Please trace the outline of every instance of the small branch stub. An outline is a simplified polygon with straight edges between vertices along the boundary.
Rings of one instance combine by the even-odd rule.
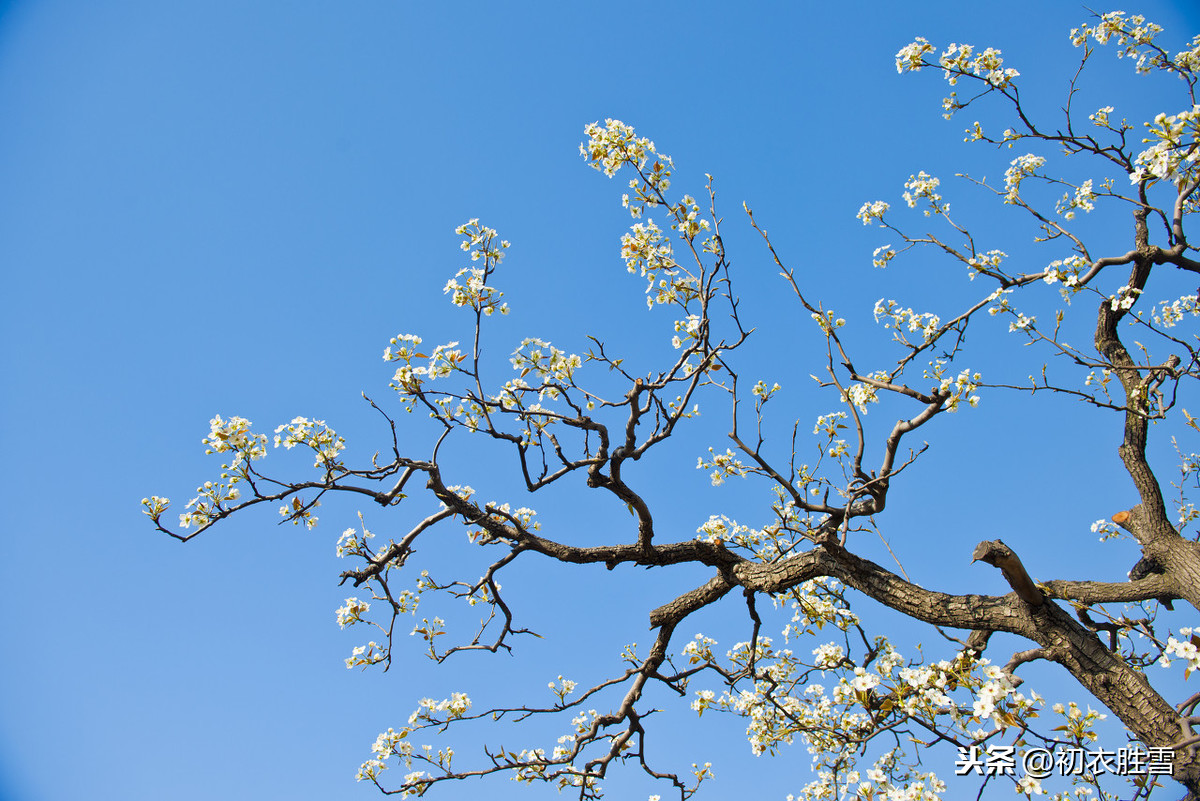
[[[1035,585],[1015,553],[1000,540],[979,542],[974,551],[972,561],[981,561],[999,568],[1005,579],[1020,598],[1031,606],[1038,608],[1044,603],[1043,593]]]

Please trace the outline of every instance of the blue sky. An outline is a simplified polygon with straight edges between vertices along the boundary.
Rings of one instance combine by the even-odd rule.
[[[916,36],[1002,48],[1037,108],[1055,109],[1077,58],[1066,33],[1088,17],[1079,3],[593,4],[214,2],[206,3],[18,1],[0,4],[0,257],[5,275],[3,433],[0,576],[7,658],[0,665],[0,797],[22,801],[81,799],[356,799],[376,794],[352,778],[378,731],[404,722],[417,699],[470,686],[477,703],[507,703],[562,673],[583,682],[615,669],[622,643],[648,639],[646,612],[706,577],[699,573],[614,575],[541,566],[509,582],[532,627],[547,636],[509,657],[470,658],[436,668],[415,647],[385,675],[346,671],[342,661],[361,636],[337,629],[333,610],[343,601],[333,544],[359,507],[328,503],[314,532],[248,513],[184,545],[152,532],[137,504],[147,494],[169,494],[180,506],[217,467],[199,445],[213,414],[245,416],[265,431],[298,415],[326,418],[361,459],[388,442],[360,392],[387,402],[389,372],[379,357],[390,336],[413,331],[434,342],[466,338],[467,324],[440,292],[462,262],[454,227],[474,216],[514,243],[498,280],[515,312],[497,325],[490,353],[499,362],[527,335],[582,353],[592,332],[638,359],[662,350],[671,321],[646,312],[639,280],[624,273],[617,241],[630,222],[619,201],[622,186],[587,168],[576,150],[585,124],[612,116],[633,125],[676,159],[675,189],[699,195],[713,173],[759,354],[752,369],[783,384],[790,417],[807,421],[835,405],[809,389],[810,362],[795,333],[796,308],[739,215],[744,199],[817,296],[872,338],[871,304],[885,293],[949,312],[965,283],[915,259],[902,272],[873,270],[869,254],[886,240],[853,217],[865,199],[898,200],[904,179],[918,170],[1000,177],[1011,155],[962,144],[966,119],[942,120],[937,76],[897,76],[892,55]],[[996,574],[966,563],[975,541],[1003,535],[1038,578],[1121,577],[1137,557],[1129,544],[1098,547],[1087,525],[1133,503],[1116,463],[1113,421],[1062,403],[1042,405],[997,394],[929,435],[944,444],[893,498],[884,527],[915,581],[947,591],[1007,592]],[[660,747],[676,767],[711,759],[718,775],[706,798],[735,798],[749,770],[759,798],[782,798],[808,781],[803,749],[770,762],[753,760],[737,722],[700,721],[678,705]],[[691,466],[710,444],[722,448],[723,416],[714,413],[643,471],[648,496],[679,512],[679,539],[713,513],[754,507],[736,488],[722,497]],[[1104,52],[1086,104],[1114,104],[1135,123],[1183,102],[1171,82],[1139,80]],[[536,503],[543,518],[582,539],[622,537],[623,508],[581,515],[572,494]],[[1189,4],[1155,1],[1134,8],[1165,27],[1173,46],[1200,30],[1200,14]],[[490,457],[457,451],[463,480],[497,497],[510,488]],[[442,797],[549,798],[555,792],[498,781],[447,789]],[[980,225],[1018,255],[1030,236],[980,206]],[[698,620],[727,645],[746,636],[732,606]],[[419,511],[363,509],[373,530],[393,536]],[[979,358],[1001,364],[1029,353],[984,333]],[[427,558],[448,568],[471,556],[457,541]],[[612,797],[643,797],[654,789],[614,777]],[[881,615],[903,651],[914,641],[903,625]],[[281,472],[303,473],[306,463],[272,453]],[[410,439],[421,453],[427,429],[415,424]]]

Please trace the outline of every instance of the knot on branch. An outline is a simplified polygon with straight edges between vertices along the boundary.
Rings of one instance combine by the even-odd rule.
[[[1135,528],[1141,513],[1141,506],[1138,505],[1129,510],[1119,511],[1112,516],[1111,520],[1122,528],[1132,533],[1135,533]]]
[[[993,541],[982,541],[974,548],[972,562],[981,561],[999,568],[1006,580],[1021,600],[1036,608],[1041,607],[1044,602],[1043,592],[1036,587],[1014,551],[998,539]]]

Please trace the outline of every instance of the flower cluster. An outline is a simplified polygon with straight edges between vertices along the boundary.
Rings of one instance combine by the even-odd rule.
[[[697,529],[698,535],[696,539],[706,543],[718,544],[722,543],[728,546],[746,549],[760,555],[771,556],[771,548],[763,550],[763,546],[773,539],[769,530],[758,531],[724,516],[713,515]]]
[[[583,363],[578,355],[568,354],[545,341],[535,338],[525,338],[511,356],[510,361],[514,369],[520,371],[520,377],[525,379],[531,372],[546,380],[567,384],[572,381],[574,372]]]
[[[1067,221],[1075,218],[1077,209],[1082,209],[1085,213],[1094,210],[1094,202],[1097,196],[1093,188],[1093,179],[1088,179],[1075,189],[1074,194],[1065,193],[1056,205],[1056,213],[1061,214]]]
[[[1014,204],[1018,202],[1020,185],[1024,178],[1032,176],[1045,164],[1045,158],[1031,154],[1027,154],[1018,157],[1010,162],[1010,167],[1006,170],[1004,178],[1006,190],[1005,203]]]
[[[263,458],[266,454],[266,435],[251,432],[252,422],[237,416],[225,421],[219,414],[210,419],[210,433],[202,440],[207,454],[233,452],[234,456],[229,463],[222,466],[223,471],[218,482],[207,481],[197,489],[197,496],[190,500],[185,508],[191,510],[180,515],[180,526],[185,529],[194,526],[202,528],[210,524],[225,511],[224,503],[240,498],[240,491],[235,485],[248,475],[248,462]],[[162,508],[157,511],[159,515],[170,501],[162,497]]]
[[[684,268],[670,270],[648,271],[646,276],[649,280],[647,291],[647,306],[651,309],[654,305],[675,304],[686,309],[690,301],[699,297],[699,280],[691,273]]]
[[[941,195],[936,192],[940,184],[940,179],[921,171],[916,175],[911,175],[905,183],[905,191],[903,197],[910,208],[916,208],[919,199],[927,199],[932,209],[925,210],[925,215],[929,216],[933,213],[946,213],[949,209],[949,204],[941,204]]]
[[[992,89],[1006,89],[1020,73],[1014,69],[1004,67],[1001,51],[989,47],[978,53],[972,45],[952,43],[940,55],[937,63],[949,85],[955,86],[961,77],[970,76],[985,82]],[[896,53],[895,61],[898,73],[918,71],[926,66],[933,66],[933,62],[926,60],[925,55],[934,51],[933,46],[923,38],[919,37]],[[960,103],[954,91],[942,101],[945,119],[950,119],[954,113],[969,103]],[[982,139],[982,132],[976,122],[974,139]],[[968,131],[968,142],[973,138]]]
[[[715,662],[712,648],[717,645],[717,641],[698,632],[694,639],[684,647],[682,654],[687,657],[690,665]]]
[[[611,178],[624,164],[630,164],[639,169],[643,168],[651,157],[659,158],[653,142],[645,137],[637,137],[632,127],[620,121],[609,118],[605,120],[605,125],[601,127],[597,121],[584,127],[585,133],[589,138],[588,142],[581,144],[579,149],[581,155],[588,159],[589,165]]]
[[[1099,109],[1094,113],[1089,115],[1089,119],[1098,127],[1110,127],[1109,115],[1114,111],[1114,106],[1106,106]]]
[[[560,674],[557,678],[558,684],[551,680],[548,685],[551,690],[559,699],[560,703],[565,703],[566,696],[572,694],[576,688],[577,684],[575,681],[563,678]]]
[[[768,387],[765,381],[759,380],[752,389],[752,394],[757,397],[763,402],[770,399],[772,395],[781,389],[780,385],[777,382]]]
[[[895,57],[897,72],[902,73],[906,71],[918,71],[924,66],[930,65],[923,58],[925,53],[933,52],[934,48],[927,40],[918,36],[914,41],[900,50]]]
[[[966,741],[981,742],[1010,727],[1023,728],[1038,712],[1043,700],[1033,692],[1028,697],[1016,691],[1013,676],[969,651],[960,652],[951,659],[928,663],[908,661],[880,636],[869,647],[870,656],[860,664],[849,650],[854,639],[815,645],[808,660],[787,649],[775,648],[770,638],[760,636],[755,643],[737,643],[727,653],[728,667],[722,669],[727,676],[746,676],[748,685],[740,689],[734,681],[725,691],[696,690],[691,706],[699,715],[710,709],[744,717],[753,752],[761,755],[800,739],[814,756],[815,781],[806,787],[802,798],[934,798],[946,788],[935,778],[902,765],[895,750],[881,755],[870,769],[861,774],[855,766],[872,737],[895,731],[909,721],[955,734]],[[845,631],[857,625],[837,582],[827,578],[808,582],[790,593],[795,612],[784,634],[792,640],[829,624]],[[699,634],[683,650],[690,664],[717,664],[714,640]],[[834,680],[831,687],[812,681],[815,670]],[[1082,713],[1077,717],[1085,729],[1097,718]]]
[[[827,668],[831,669],[840,666],[845,658],[845,652],[842,646],[832,643],[821,645],[812,651],[814,658],[814,666],[821,668]]]
[[[266,435],[253,433],[250,429],[253,424],[244,418],[232,417],[227,421],[216,415],[210,422],[210,434],[201,441],[206,447],[206,454],[220,453],[234,451],[234,461],[226,469],[235,468],[247,459],[256,460],[265,456]]]
[[[710,476],[713,487],[723,484],[726,478],[731,476],[746,477],[750,471],[736,456],[728,447],[724,454],[716,454],[711,446],[709,450],[710,456],[707,461],[702,457],[698,458],[697,469],[712,469]]]
[[[867,404],[879,402],[876,386],[866,383],[851,384],[846,390],[844,400],[855,407],[862,414],[867,414]],[[885,378],[886,374],[877,373],[874,377],[881,379]],[[841,455],[832,452],[830,455]]]
[[[1194,504],[1190,503],[1180,503],[1176,502],[1177,508],[1177,522],[1180,529],[1184,528],[1194,520],[1200,518],[1200,510],[1197,510]]]
[[[312,449],[316,453],[315,467],[334,467],[337,463],[337,456],[345,447],[345,441],[326,425],[325,420],[310,420],[304,417],[296,417],[288,424],[280,425],[275,429],[274,446],[289,449],[301,444]]]
[[[409,725],[397,731],[393,727],[378,735],[371,748],[373,756],[362,764],[357,775],[359,781],[367,780],[376,781],[382,771],[388,769],[387,760],[394,757],[403,762],[406,768],[411,768],[415,757],[449,772],[454,754],[453,748],[439,749],[435,754],[430,745],[423,745],[418,752],[409,738],[415,730],[429,726],[444,725],[447,721],[463,717],[471,708],[471,700],[466,694],[456,692],[448,699],[438,702],[428,698],[422,699],[416,711],[410,716]],[[398,791],[401,798],[423,795],[431,780],[429,774],[423,771],[415,771],[406,774]]]
[[[1083,286],[1080,282],[1079,276],[1084,272],[1089,265],[1086,259],[1076,253],[1064,259],[1051,261],[1043,275],[1043,281],[1050,285],[1061,284],[1059,291],[1065,301],[1069,303],[1072,295],[1082,290]]]
[[[351,657],[345,659],[346,668],[350,669],[358,666],[367,667],[384,661],[388,655],[387,649],[373,640],[366,645],[353,648]]]
[[[508,314],[509,310],[507,303],[500,303],[503,293],[486,284],[489,275],[482,268],[466,267],[459,270],[453,278],[449,279],[442,292],[451,294],[451,302],[456,306],[468,306],[487,317],[497,311],[501,314]],[[464,283],[459,283],[458,279],[466,276]]]
[[[1194,628],[1184,627],[1179,630],[1179,634],[1188,639],[1180,640],[1172,636],[1168,638],[1168,644],[1159,660],[1160,666],[1169,667],[1171,663],[1170,657],[1173,656],[1186,661],[1185,677],[1190,676],[1190,673],[1200,668],[1200,636],[1193,634]]]
[[[149,516],[157,524],[162,514],[169,508],[170,502],[169,498],[157,496],[151,496],[148,498],[143,498],[141,503],[144,508],[143,513]]]
[[[456,341],[437,346],[429,358],[429,363],[424,369],[424,374],[431,380],[451,375],[467,357],[462,351],[456,348],[459,343]]]
[[[820,629],[829,624],[843,631],[860,622],[858,616],[852,612],[839,593],[841,585],[836,579],[821,577],[805,582],[794,590],[790,600],[793,610],[791,621],[784,629],[785,638],[799,632],[812,633],[814,628]]]
[[[1087,386],[1099,385],[1104,391],[1106,395],[1108,391],[1108,386],[1113,379],[1113,371],[1109,368],[1102,368],[1098,378],[1095,371],[1090,371],[1083,384]]]
[[[700,336],[701,320],[700,316],[692,314],[683,320],[675,321],[674,326],[675,334],[672,339],[672,344],[675,349],[681,348],[684,342],[688,340],[698,340]]]
[[[882,222],[883,216],[890,208],[889,204],[883,201],[872,201],[863,204],[856,215],[857,218],[861,220],[864,225],[870,224],[872,220],[878,220]]]
[[[838,411],[819,416],[816,421],[813,431],[813,435],[823,433],[830,439],[836,437],[838,431],[846,428],[842,421],[848,418],[845,412]]]
[[[541,524],[533,519],[538,514],[534,509],[527,507],[520,507],[513,510],[507,502],[500,504],[487,504],[485,508],[487,513],[486,520],[503,525],[516,524],[526,531],[535,531],[541,529]],[[494,535],[485,528],[469,529],[467,535],[470,542],[480,544],[488,544],[495,539]]]
[[[699,281],[693,274],[676,263],[670,241],[653,220],[632,225],[631,232],[624,234],[621,240],[621,255],[629,273],[640,272],[641,276],[647,279],[647,307],[671,303],[686,307],[688,302],[699,296]]]
[[[834,329],[843,327],[846,323],[845,319],[837,317],[834,311],[830,310],[826,310],[822,313],[813,312],[810,316],[818,325],[824,334],[828,335],[832,333]]]
[[[1007,256],[1005,252],[998,250],[990,250],[983,254],[977,254],[968,259],[967,263],[969,270],[969,277],[972,282],[979,273],[994,274],[995,270]]]
[[[1095,711],[1089,707],[1086,713],[1081,710],[1075,702],[1070,702],[1065,706],[1060,703],[1055,703],[1052,707],[1053,711],[1066,717],[1065,725],[1058,730],[1065,732],[1070,741],[1078,745],[1094,742],[1098,739],[1098,735],[1093,729],[1094,725],[1108,716]]]
[[[409,401],[419,393],[425,380],[433,380],[453,374],[468,357],[456,347],[460,343],[456,341],[437,346],[431,354],[420,353],[415,347],[423,341],[416,335],[402,334],[390,340],[391,345],[398,346],[394,352],[391,347],[386,348],[383,355],[384,361],[398,361],[402,363],[393,376],[390,386],[399,393],[402,399]],[[413,365],[413,359],[428,359],[427,365]]]
[[[1009,325],[1009,333],[1023,331],[1029,333],[1036,322],[1036,317],[1025,315],[1013,307],[1009,298],[1013,290],[1009,289],[997,289],[987,297],[987,302],[996,301],[988,310],[989,316],[1008,315],[1013,318]]]
[[[1118,57],[1137,58],[1136,70],[1141,74],[1148,73],[1152,67],[1164,67],[1165,63],[1156,48],[1149,48],[1155,36],[1163,30],[1160,26],[1149,22],[1141,15],[1132,15],[1127,18],[1122,10],[1102,14],[1098,25],[1085,25],[1071,30],[1070,39],[1073,45],[1077,47],[1085,44],[1089,37],[1101,45],[1107,44],[1111,38],[1116,38],[1119,48]]]
[[[956,85],[959,76],[969,74],[982,78],[991,86],[997,88],[1007,87],[1020,73],[1014,69],[1004,67],[1000,51],[990,47],[976,55],[973,45],[952,43],[939,57],[939,64],[944,71],[944,75],[950,85]]]
[[[633,128],[617,120],[607,119],[604,126],[594,123],[585,127],[589,140],[580,145],[580,151],[594,168],[611,177],[625,165],[631,166],[638,174],[628,182],[634,196],[625,193],[621,199],[633,218],[641,219],[647,207],[665,206],[670,215],[670,227],[690,246],[698,234],[713,229],[708,220],[701,218],[699,205],[693,195],[684,195],[677,204],[666,200],[673,163],[669,157],[658,153],[650,140],[635,135]],[[685,308],[700,295],[700,278],[676,262],[670,239],[653,219],[647,219],[634,225],[621,239],[621,257],[630,273],[637,272],[647,280],[647,307],[671,303]],[[702,250],[716,254],[724,253],[718,238],[714,235],[703,242]]]
[[[735,532],[743,527],[723,515],[721,516],[711,515],[708,520],[697,529],[699,540],[710,543],[719,543],[727,539],[731,532]]]
[[[421,699],[417,709],[410,716],[408,721],[410,726],[416,725],[423,722],[437,724],[463,717],[470,710],[472,703],[468,695],[461,692],[453,692],[449,698],[438,701],[428,698]]]
[[[623,197],[623,202],[634,218],[640,217],[647,206],[661,205],[662,197],[669,188],[673,163],[670,157],[657,153],[653,142],[646,138],[636,136],[634,129],[618,120],[606,119],[604,127],[595,122],[584,127],[589,141],[580,144],[580,152],[589,162],[592,167],[612,178],[623,165],[629,165],[638,171],[639,178],[630,180],[629,186],[635,192],[635,199],[631,202],[628,194]]]
[[[1180,70],[1195,73],[1200,71],[1200,34],[1192,38],[1190,49],[1176,53],[1173,59],[1175,66]]]
[[[956,412],[964,401],[971,407],[977,406],[980,400],[979,396],[974,394],[981,379],[981,374],[977,372],[973,373],[968,369],[963,370],[954,376],[946,375],[944,371],[948,364],[943,361],[939,360],[930,364],[924,375],[928,378],[939,381],[939,392],[950,395],[945,402],[946,411]]]
[[[522,398],[526,393],[533,392],[534,388],[526,381],[518,377],[506,382],[502,389],[491,400],[507,410],[514,410],[524,408]]]
[[[361,615],[369,610],[370,604],[353,597],[345,599],[344,605],[336,609],[337,621],[340,628],[344,628],[348,625],[353,625],[362,621]]]
[[[360,511],[358,517],[362,523],[362,536],[360,540],[358,530],[352,527],[345,529],[336,545],[336,553],[339,558],[344,558],[347,554],[354,555],[370,555],[370,550],[367,541],[376,536],[366,528],[362,513]]]
[[[410,334],[401,334],[390,339],[390,345],[383,353],[383,361],[398,361],[403,362],[393,376],[391,386],[404,397],[412,395],[418,392],[422,383],[421,377],[426,370],[422,367],[413,366],[412,361],[417,358],[426,359],[427,355],[418,351],[416,347],[422,343],[421,337]],[[397,346],[394,352],[391,346]]]
[[[413,745],[407,738],[411,733],[411,729],[405,728],[398,732],[390,728],[378,736],[371,749],[374,756],[362,764],[356,777],[358,781],[377,779],[381,771],[388,769],[386,760],[394,756],[398,756],[405,761],[407,768],[412,766]],[[415,780],[424,774],[409,773],[405,778],[406,784]],[[409,793],[405,792],[400,797],[407,797]]]
[[[224,510],[223,503],[236,500],[240,497],[240,490],[233,486],[239,480],[237,476],[232,476],[228,482],[220,482],[207,481],[197,489],[198,495],[190,500],[185,508],[191,510],[180,515],[180,526],[185,529],[192,527],[202,528],[215,520]],[[161,501],[168,502],[166,498]]]
[[[449,492],[465,501],[469,501],[475,494],[476,490],[472,487],[468,485],[453,485],[446,487]],[[441,504],[441,507],[446,508],[444,503]]]
[[[1196,316],[1200,316],[1200,295],[1185,295],[1174,301],[1163,301],[1153,314],[1154,322],[1165,328],[1173,327],[1182,320],[1187,313]]]
[[[1109,296],[1109,304],[1112,311],[1126,310],[1131,309],[1136,302],[1142,290],[1128,285],[1124,285],[1113,295]]]
[[[410,631],[410,636],[419,634],[428,645],[428,652],[431,658],[437,659],[434,642],[436,637],[444,635],[445,621],[436,615],[432,620],[425,618]],[[418,582],[418,589],[423,590],[437,587],[428,576],[426,571],[422,572],[422,580]]]
[[[843,397],[843,401],[857,408],[862,415],[867,413],[866,404],[871,403],[876,403],[879,399],[877,394],[879,387],[870,382],[887,382],[890,377],[887,372],[882,370],[874,372],[866,377],[871,381],[853,384],[846,388]]]
[[[1200,149],[1195,146],[1200,136],[1200,104],[1172,116],[1159,113],[1152,123],[1146,123],[1150,135],[1142,141],[1153,145],[1135,157],[1135,170],[1130,174],[1131,182],[1135,184],[1145,180],[1170,179],[1178,182],[1194,180],[1200,158]]]
[[[1103,542],[1112,539],[1122,538],[1122,530],[1114,526],[1108,521],[1104,519],[1099,519],[1092,523],[1090,529],[1093,534],[1100,534],[1098,541]]]
[[[180,527],[202,529],[230,512],[228,503],[240,499],[241,493],[237,485],[250,475],[249,462],[265,457],[267,435],[253,433],[250,420],[234,416],[227,421],[217,414],[210,422],[210,432],[202,441],[208,454],[233,452],[233,457],[228,464],[223,464],[219,481],[207,481],[197,489],[197,496],[189,501],[179,519]],[[276,428],[275,446],[285,445],[289,449],[300,443],[311,447],[317,454],[315,466],[330,469],[338,465],[335,458],[345,447],[344,441],[324,425],[324,421],[312,421],[298,416],[289,424]],[[281,506],[280,514],[298,524],[302,522],[310,528],[316,526],[317,518],[311,510],[320,504],[315,500],[306,504],[298,498],[293,498],[290,505]],[[170,504],[169,498],[154,496],[142,500],[143,511],[157,523]],[[286,429],[287,436],[279,436]]]
[[[510,243],[502,239],[497,248],[495,244],[496,230],[482,226],[478,218],[473,218],[456,228],[455,233],[466,237],[460,244],[460,249],[470,253],[472,261],[477,261],[482,258],[489,266],[489,271],[503,260],[505,250],[509,247]]]
[[[1009,325],[1009,332],[1026,331],[1036,322],[1036,318],[1028,316],[1023,313],[1016,313],[1016,318]]]
[[[658,268],[669,268],[675,266],[671,244],[653,220],[648,220],[645,224],[637,223],[632,226],[632,234],[623,234],[621,256],[626,262],[628,272],[632,273],[640,269],[642,276]]]
[[[903,308],[893,300],[881,298],[874,305],[874,318],[878,322],[881,317],[885,318],[884,325],[886,329],[895,328],[901,340],[907,344],[901,332],[905,330],[912,332],[920,332],[924,341],[927,342],[934,337],[940,326],[940,319],[937,315],[930,313],[918,313],[910,308]]]
[[[885,268],[897,254],[890,244],[878,247],[874,250],[872,256],[872,265],[878,268]]]
[[[312,510],[321,504],[318,499],[307,503],[297,496],[288,503],[280,506],[279,513],[285,520],[289,520],[295,525],[304,525],[309,529],[315,528],[318,522],[318,517],[313,514]]]
[[[802,790],[800,797],[789,793],[786,801],[824,801],[837,798],[877,798],[889,801],[939,801],[946,789],[946,784],[932,772],[913,771],[908,781],[892,782],[878,766],[860,774],[858,770],[844,771],[842,780],[839,784],[834,773],[827,770],[817,771],[818,778],[808,783]],[[888,760],[883,757],[877,764]]]
[[[672,229],[676,230],[686,239],[690,241],[702,231],[710,231],[710,225],[708,221],[699,217],[699,207],[693,196],[685,195],[680,202],[673,209],[676,221],[671,225]]]
[[[399,360],[408,363],[414,358],[427,358],[426,355],[416,351],[416,346],[420,345],[422,341],[421,337],[410,334],[401,334],[390,339],[390,346],[384,349],[383,361]],[[393,352],[391,346],[396,346],[397,350]]]

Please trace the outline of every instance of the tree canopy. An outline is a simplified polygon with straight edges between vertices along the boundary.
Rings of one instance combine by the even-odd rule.
[[[662,797],[702,797],[720,755],[682,764],[657,749],[680,733],[656,725],[667,707],[740,719],[756,755],[806,748],[814,763],[796,798],[940,798],[948,781],[1014,785],[1025,796],[1146,798],[1154,791],[1200,797],[1200,697],[1164,680],[1160,663],[1188,673],[1200,666],[1200,640],[1186,624],[1200,603],[1200,556],[1191,491],[1200,476],[1200,456],[1189,450],[1200,425],[1187,408],[1200,367],[1195,330],[1200,264],[1186,234],[1200,184],[1200,36],[1167,46],[1167,34],[1141,16],[1112,11],[1070,32],[1080,65],[1064,82],[1061,110],[1032,109],[1021,93],[1023,76],[996,49],[915,39],[894,56],[897,71],[942,76],[944,117],[969,121],[965,139],[988,151],[1001,176],[912,174],[901,188],[883,187],[858,210],[864,237],[842,254],[885,271],[912,270],[899,297],[881,297],[867,315],[844,311],[836,294],[839,264],[811,261],[761,220],[769,211],[724,206],[719,177],[682,175],[654,141],[615,118],[587,124],[579,150],[588,165],[618,181],[632,224],[619,241],[625,269],[641,279],[649,314],[606,332],[613,318],[578,297],[579,348],[532,337],[497,342],[496,323],[522,300],[504,292],[509,242],[477,218],[456,229],[468,262],[444,284],[457,333],[443,339],[404,329],[386,344],[389,394],[367,397],[385,435],[374,456],[357,459],[327,421],[302,417],[263,431],[241,416],[213,416],[204,445],[222,466],[179,511],[165,496],[146,497],[143,509],[160,531],[186,541],[258,506],[302,528],[317,527],[322,503],[346,495],[362,504],[357,522],[336,541],[347,597],[336,620],[361,635],[346,666],[389,670],[422,650],[436,662],[509,652],[538,635],[526,621],[528,604],[562,604],[556,593],[539,594],[537,563],[591,572],[578,603],[600,606],[642,575],[672,592],[645,602],[645,629],[629,631],[623,653],[591,656],[600,674],[583,682],[546,665],[547,692],[482,706],[465,691],[419,700],[410,716],[378,735],[357,776],[401,796],[438,793],[476,776],[548,783],[592,799],[620,766],[652,776]],[[971,462],[988,460],[1020,420],[988,413],[994,398],[1013,398],[1025,414],[1088,415],[1106,458],[1084,475],[1054,477],[1055,453],[1027,453],[1028,470],[988,476],[985,492],[1010,498],[1016,539],[967,538],[980,521],[944,518],[935,503],[906,506],[901,496],[925,486],[951,497],[980,479]],[[1043,530],[1045,511],[1022,504],[1025,483],[1059,481],[1062,494],[1102,473],[1121,474],[1128,491],[1086,531]],[[1115,52],[1148,80],[1173,81],[1179,102],[1145,123],[1120,116],[1123,97],[1085,106],[1092,63]],[[1039,538],[1069,538],[1077,549],[1115,548],[1095,541],[1129,538],[1141,552],[1125,581],[1078,575],[1074,565],[1032,565]],[[772,270],[793,311],[764,330],[739,291],[750,268]],[[911,581],[907,569],[936,558],[995,567],[1007,587],[973,567],[981,592],[950,591],[931,575]],[[1093,755],[1103,747],[1121,755],[1125,768],[1032,771],[1031,753]],[[955,761],[1007,747],[1020,769],[953,777]],[[679,500],[663,490],[683,463],[705,475],[712,498]],[[1045,662],[1074,683],[1062,700],[1042,697],[1024,677]],[[273,448],[305,451],[312,468],[300,477],[267,472],[263,460]],[[546,744],[509,747],[524,721],[551,717],[560,734]],[[720,607],[739,638],[723,646],[695,620]],[[964,461],[958,470],[921,471],[943,442]],[[895,614],[923,625],[907,642],[892,632]],[[460,730],[484,730],[474,753],[454,745]],[[1096,728],[1106,712],[1126,727],[1123,735]],[[533,508],[547,495],[558,511],[546,520]],[[807,417],[796,410],[816,401],[824,411]],[[985,419],[973,430],[957,424],[966,415]],[[921,300],[948,286],[933,310]]]

